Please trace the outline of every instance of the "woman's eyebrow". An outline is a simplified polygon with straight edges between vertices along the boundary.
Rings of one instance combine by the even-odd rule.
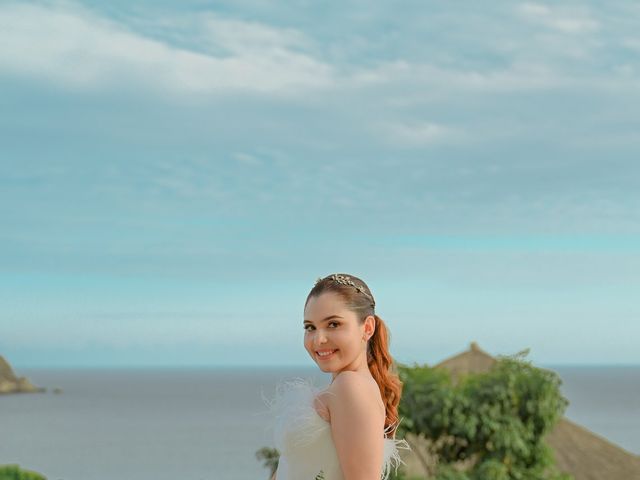
[[[336,314],[335,314],[327,317],[320,321],[320,323],[321,323],[325,322],[334,318],[344,318]],[[303,324],[312,324],[314,323],[309,320],[305,320],[304,319]]]

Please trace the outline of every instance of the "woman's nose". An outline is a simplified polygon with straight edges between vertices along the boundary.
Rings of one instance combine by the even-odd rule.
[[[320,331],[319,330],[316,336],[316,341],[319,345],[320,344],[326,343],[327,339],[325,334]]]

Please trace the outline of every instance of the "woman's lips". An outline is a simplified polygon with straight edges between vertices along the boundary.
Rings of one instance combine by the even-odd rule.
[[[338,350],[339,349],[334,349],[331,354],[325,355],[320,355],[317,350],[316,352],[316,356],[321,360],[325,360],[333,357]]]

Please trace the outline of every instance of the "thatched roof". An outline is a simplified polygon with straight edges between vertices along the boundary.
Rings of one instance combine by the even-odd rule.
[[[553,449],[557,464],[560,469],[572,474],[576,480],[640,480],[640,457],[629,452],[566,418],[562,418],[546,438],[548,443]]]
[[[640,480],[640,456],[631,453],[583,427],[563,417],[545,439],[553,450],[559,469],[573,475],[576,480]],[[487,371],[496,362],[495,358],[479,348],[477,342],[472,342],[468,350],[447,359],[437,364],[434,368],[443,368],[449,370],[455,378],[469,373],[477,373]]]
[[[443,368],[447,370],[452,374],[454,378],[472,373],[481,373],[489,370],[496,361],[496,359],[480,348],[476,342],[471,342],[469,350],[448,358],[434,366],[434,368]]]

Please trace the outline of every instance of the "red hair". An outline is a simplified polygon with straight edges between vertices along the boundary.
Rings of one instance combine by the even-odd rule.
[[[385,425],[385,432],[389,431],[394,438],[398,421],[398,407],[402,391],[402,384],[395,370],[392,358],[389,351],[389,331],[382,319],[374,312],[375,302],[369,288],[360,278],[347,274],[337,274],[347,278],[357,285],[365,294],[352,285],[340,283],[332,279],[331,275],[318,280],[308,295],[305,304],[305,308],[310,297],[316,297],[326,292],[333,292],[338,294],[345,302],[347,308],[358,315],[359,323],[363,324],[366,318],[370,315],[375,318],[375,331],[368,341],[368,350],[367,361],[369,369],[379,388],[386,412]]]

